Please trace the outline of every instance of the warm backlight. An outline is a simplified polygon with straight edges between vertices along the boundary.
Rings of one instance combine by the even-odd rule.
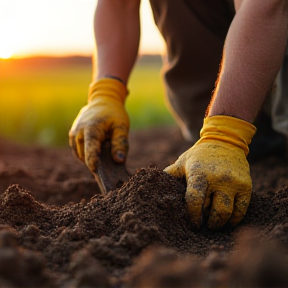
[[[71,1],[65,0],[0,0],[0,58],[10,58],[13,51],[13,57],[22,57],[34,55],[54,55],[58,56],[75,55],[89,55],[93,54],[94,44],[93,21],[95,7],[97,1],[93,0],[75,0]],[[155,54],[164,52],[164,43],[155,25],[148,0],[141,1],[141,34],[140,53]]]
[[[3,47],[2,48],[0,43],[0,58],[3,59],[8,59],[12,57],[13,53],[13,51],[11,49]]]

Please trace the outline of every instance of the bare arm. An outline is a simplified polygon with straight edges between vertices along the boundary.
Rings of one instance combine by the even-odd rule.
[[[285,0],[270,0],[252,1],[246,0],[240,1],[235,0],[235,5],[238,10],[229,30],[225,44],[221,70],[208,113],[209,116],[220,115],[224,115],[233,116],[250,122],[254,121],[266,97],[267,93],[275,78],[280,68],[287,42],[288,26],[288,2]]]
[[[140,0],[98,0],[94,21],[94,26],[96,46],[94,54],[94,60],[92,82],[89,88],[89,92],[88,103],[79,112],[69,132],[69,143],[75,154],[80,160],[84,161],[87,166],[95,176],[98,172],[98,166],[102,143],[106,140],[111,141],[111,154],[115,162],[120,163],[124,163],[128,152],[129,116],[124,106],[127,93],[126,84],[138,53],[139,40],[140,36],[140,27],[139,12]],[[124,80],[120,82],[110,77],[104,77],[110,75]]]
[[[248,122],[253,122],[259,111],[268,91],[278,72],[283,58],[287,40],[288,12],[288,0],[263,0],[259,1],[247,0],[235,0],[235,5],[238,10],[227,35],[219,78],[207,116],[215,116],[205,118],[199,141],[179,157],[175,163],[167,167],[165,171],[178,178],[185,176],[187,182],[187,186],[185,198],[192,223],[196,228],[200,228],[207,215],[207,225],[212,229],[216,230],[228,225],[235,226],[244,218],[251,198],[252,184],[249,166],[246,157],[249,152],[249,145],[255,133],[255,127]]]
[[[140,0],[99,0],[95,12],[94,25],[96,48],[94,55],[93,81],[103,78],[106,75],[112,75],[121,78],[126,84],[138,53],[140,34],[140,27],[139,12]]]

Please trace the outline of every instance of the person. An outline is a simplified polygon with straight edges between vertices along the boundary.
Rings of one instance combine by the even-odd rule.
[[[191,141],[191,148],[182,154],[175,163],[163,170],[175,177],[185,177],[187,182],[186,201],[192,224],[197,230],[204,224],[213,230],[219,230],[227,225],[235,226],[244,218],[251,198],[252,184],[247,156],[249,151],[249,146],[256,131],[254,123],[280,70],[286,49],[288,26],[288,0],[263,0],[259,1],[239,0],[204,0],[150,0],[155,21],[167,44],[167,59],[165,75],[166,93],[172,111],[185,139]],[[85,162],[91,172],[97,173],[97,163],[103,140],[111,139],[111,153],[115,162],[124,164],[128,150],[129,118],[124,106],[125,100],[128,94],[127,85],[131,71],[137,57],[140,36],[139,11],[140,0],[99,0],[95,13],[95,24],[96,58],[92,83],[89,89],[88,104],[81,109],[73,124],[69,133],[69,143],[78,158]]]

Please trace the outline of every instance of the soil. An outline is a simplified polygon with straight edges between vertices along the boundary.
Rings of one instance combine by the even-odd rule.
[[[116,287],[136,288],[241,287],[288,287],[288,261],[287,257],[288,231],[288,164],[281,158],[271,157],[251,165],[251,176],[254,184],[252,198],[246,217],[236,229],[227,228],[219,232],[210,231],[204,227],[195,232],[191,225],[184,201],[185,183],[170,176],[161,170],[175,161],[179,155],[190,146],[182,140],[178,127],[167,127],[131,132],[129,159],[126,166],[133,176],[122,186],[104,196],[100,194],[99,189],[92,176],[85,166],[73,156],[69,148],[51,148],[16,144],[6,139],[0,139],[0,287]]]

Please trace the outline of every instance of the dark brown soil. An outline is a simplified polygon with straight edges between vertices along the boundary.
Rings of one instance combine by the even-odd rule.
[[[254,186],[252,200],[245,219],[236,229],[232,230],[227,228],[220,232],[213,232],[203,228],[199,231],[192,230],[184,199],[186,184],[161,171],[168,165],[174,162],[189,146],[183,141],[177,128],[158,128],[131,133],[129,158],[127,162],[128,169],[133,176],[120,188],[102,196],[92,176],[84,165],[73,156],[69,148],[47,148],[15,144],[0,138],[0,287],[125,287],[129,288],[244,287],[288,287],[288,262],[287,258],[288,230],[288,164],[282,159],[272,157],[250,166]]]

